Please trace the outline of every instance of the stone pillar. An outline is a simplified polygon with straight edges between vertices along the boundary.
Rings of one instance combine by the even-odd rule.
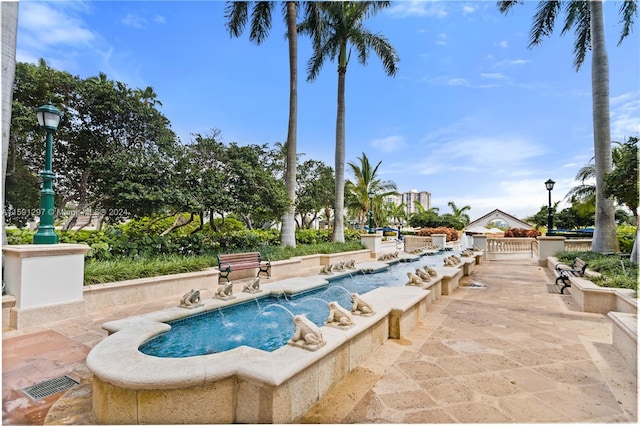
[[[361,242],[365,248],[371,250],[372,254],[372,257],[377,258],[377,256],[382,250],[382,233],[377,233],[371,234],[361,234]]]
[[[539,244],[538,249],[538,265],[546,267],[547,265],[547,257],[554,256],[559,252],[564,251],[565,237],[557,236],[538,236],[537,239]]]
[[[486,252],[487,250],[487,235],[474,235],[473,238],[473,246],[478,248],[482,251]]]
[[[86,245],[76,244],[35,244],[31,245],[3,245],[4,272],[3,276],[6,286],[6,293],[15,296],[16,302],[10,313],[10,326],[16,330],[44,323],[82,316],[86,312],[83,297],[84,271],[84,256],[90,248]]]
[[[446,234],[431,234],[432,242],[433,249],[444,250],[446,249]]]

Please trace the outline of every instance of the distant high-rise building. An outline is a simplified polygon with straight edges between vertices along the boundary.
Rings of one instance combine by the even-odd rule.
[[[407,215],[418,212],[418,209],[415,204],[418,203],[426,210],[429,210],[431,207],[431,193],[426,191],[422,191],[418,192],[415,188],[410,191],[402,194],[402,201],[405,205]]]
[[[407,217],[412,213],[416,213],[418,209],[415,204],[417,201],[425,210],[429,210],[431,207],[431,192],[423,191],[418,192],[415,188],[407,192],[402,193],[396,196],[392,195],[385,198],[384,202],[390,202],[396,205],[404,204]]]

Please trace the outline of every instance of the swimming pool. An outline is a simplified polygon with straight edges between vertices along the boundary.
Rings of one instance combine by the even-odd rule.
[[[353,326],[342,329],[330,326],[320,327],[325,343],[316,350],[307,350],[288,344],[271,351],[259,349],[242,344],[232,349],[207,354],[181,357],[161,357],[144,354],[138,348],[170,330],[172,321],[203,313],[227,309],[233,304],[256,305],[263,300],[247,293],[238,293],[235,300],[202,299],[203,306],[192,309],[174,307],[105,323],[102,327],[111,333],[92,349],[86,359],[87,368],[93,373],[92,394],[92,411],[99,424],[165,424],[294,423],[334,385],[359,366],[388,339],[404,339],[425,315],[429,304],[454,290],[463,274],[462,268],[435,267],[440,275],[431,282],[431,288],[405,286],[407,272],[428,263],[441,264],[442,256],[426,257],[388,269],[393,275],[384,280],[395,286],[378,287],[362,294],[363,298],[376,311],[370,316],[354,316]],[[332,288],[330,298],[340,297],[342,282],[326,283],[339,277],[315,275],[290,278],[263,285],[264,295],[273,296],[293,294]],[[388,266],[382,261],[365,261],[355,265],[360,271],[376,270]],[[360,277],[377,281],[384,274],[374,274]],[[312,305],[322,306],[326,302],[308,301]],[[289,314],[279,308],[268,308],[278,310],[286,318]],[[345,273],[344,281],[356,275]],[[344,252],[343,260],[352,256]],[[247,327],[257,328],[254,321]]]
[[[291,319],[293,315],[303,314],[317,326],[323,326],[329,313],[328,302],[334,301],[349,311],[351,307],[350,293],[364,294],[377,288],[403,286],[407,281],[406,273],[426,265],[433,266],[441,265],[444,254],[424,256],[410,262],[397,262],[382,270],[371,274],[354,273],[330,280],[327,284],[315,289],[292,295],[268,295],[238,304],[190,316],[186,318],[167,322],[172,329],[142,344],[139,349],[144,354],[162,357],[188,357],[223,352],[243,345],[270,352],[286,344],[293,334],[295,328]]]

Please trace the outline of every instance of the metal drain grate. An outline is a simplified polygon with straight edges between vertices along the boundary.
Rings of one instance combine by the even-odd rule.
[[[60,377],[45,381],[26,388],[22,389],[23,392],[34,400],[42,399],[55,394],[69,389],[79,384],[80,383],[65,375]]]

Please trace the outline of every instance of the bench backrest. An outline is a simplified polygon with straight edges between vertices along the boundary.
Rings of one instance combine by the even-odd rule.
[[[250,263],[255,262],[260,263],[260,252],[249,252],[246,253],[221,254],[217,255],[219,263],[231,264],[238,263]]]
[[[578,270],[582,272],[583,274],[586,269],[587,265],[585,261],[578,257],[577,256],[574,260],[572,267],[574,270]]]

